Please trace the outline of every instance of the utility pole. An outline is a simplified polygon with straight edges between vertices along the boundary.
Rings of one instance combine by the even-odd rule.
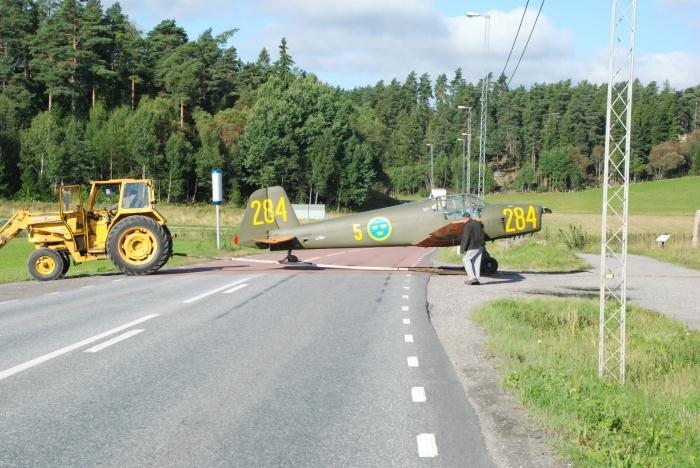
[[[472,107],[459,105],[458,109],[466,109],[468,113],[467,122],[467,127],[466,132],[460,134],[467,137],[466,142],[467,151],[466,162],[466,175],[465,172],[463,163],[462,183],[462,190],[466,187],[466,193],[471,195],[471,154],[472,122]],[[464,163],[464,153],[463,155],[463,161]],[[466,185],[465,184],[465,178],[466,180]]]
[[[600,287],[600,307],[598,369],[599,377],[610,377],[623,384],[625,380],[626,331],[626,267],[627,253],[630,157],[631,149],[632,91],[634,64],[634,41],[636,26],[636,0],[612,0],[607,101],[602,214]],[[618,9],[618,3],[623,7]]]
[[[484,186],[486,167],[485,159],[486,145],[488,97],[490,74],[487,73],[482,82],[481,108],[480,117],[479,161],[479,165],[477,195],[480,199],[484,197]],[[474,12],[467,12],[466,15],[469,18],[482,17],[485,19],[485,36],[484,40],[487,53],[490,47],[489,43],[490,29],[490,15],[486,15]]]
[[[482,84],[481,106],[480,125],[479,152],[478,178],[477,195],[480,198],[484,199],[484,192],[486,165],[485,161],[486,157],[487,112],[488,104],[488,92],[490,75],[488,75],[483,79]]]
[[[433,192],[434,186],[434,167],[433,146],[435,146],[431,143],[427,143],[429,144],[425,145],[430,147],[430,187],[431,197]]]
[[[465,179],[464,181],[465,169],[465,139],[463,138],[457,138],[457,141],[461,141],[462,143],[462,165],[461,178],[459,187],[459,191],[460,193],[464,193],[464,187]]]

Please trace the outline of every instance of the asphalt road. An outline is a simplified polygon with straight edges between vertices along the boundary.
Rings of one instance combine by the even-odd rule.
[[[112,275],[47,283],[29,283],[0,286],[0,466],[188,466],[399,467],[424,466],[466,467],[491,465],[476,417],[427,316],[426,293],[427,275],[407,272],[371,272],[284,268],[264,262],[220,262],[143,277]],[[325,262],[404,266],[419,264],[425,249],[366,250],[352,257],[331,251],[303,253],[302,259],[320,255]]]

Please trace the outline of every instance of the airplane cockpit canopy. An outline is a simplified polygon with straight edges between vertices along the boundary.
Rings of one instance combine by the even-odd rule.
[[[436,211],[439,210],[443,211],[446,220],[454,220],[461,219],[464,212],[469,212],[473,218],[481,217],[481,213],[486,204],[482,199],[470,194],[453,194],[434,198]]]

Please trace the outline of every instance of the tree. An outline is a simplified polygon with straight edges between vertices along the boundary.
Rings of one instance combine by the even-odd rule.
[[[187,195],[187,178],[189,169],[192,163],[192,146],[181,131],[177,131],[172,133],[166,144],[165,153],[168,169],[167,202],[176,201],[183,201]]]
[[[192,43],[187,43],[179,46],[159,63],[157,71],[157,77],[167,92],[179,103],[180,113],[180,128],[184,129],[185,106],[194,102],[198,96],[204,95],[205,73],[205,65],[198,56],[198,50],[196,45]]]
[[[86,84],[90,88],[91,96],[91,107],[95,106],[96,102],[97,88],[104,85],[117,74],[109,68],[107,60],[109,50],[113,40],[109,37],[109,25],[103,16],[102,7],[99,0],[87,0],[80,16],[80,23],[77,41],[81,48],[82,70]]]
[[[22,189],[24,198],[48,198],[51,184],[57,184],[64,173],[63,169],[66,162],[64,158],[62,144],[63,136],[58,118],[50,112],[46,111],[39,114],[33,119],[30,127],[22,133],[21,138],[20,164]]]
[[[278,59],[273,66],[273,71],[274,75],[280,78],[284,84],[288,84],[293,77],[293,69],[294,61],[288,51],[288,45],[285,37],[283,37],[279,46],[279,55]]]

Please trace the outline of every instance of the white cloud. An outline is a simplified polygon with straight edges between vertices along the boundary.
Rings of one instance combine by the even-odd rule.
[[[461,67],[467,80],[477,81],[488,70],[498,75],[503,67],[522,13],[521,8],[510,11],[492,10],[485,13],[490,15],[490,48],[486,48],[484,41],[485,18],[447,17],[438,11],[432,2],[417,0],[357,0],[353,2],[329,2],[325,0],[269,0],[255,3],[261,12],[273,18],[258,35],[257,46],[264,44],[274,53],[281,37],[286,35],[292,56],[300,67],[318,74],[321,78],[332,77],[335,83],[340,76],[343,84],[363,85],[368,76],[373,81],[380,79],[403,78],[411,71],[430,73],[433,78],[440,73],[452,74],[456,68]],[[607,80],[607,51],[603,42],[603,50],[594,56],[585,56],[577,51],[573,34],[569,29],[555,24],[544,12],[540,18],[513,84],[528,84],[568,79],[601,82]],[[645,81],[655,80],[660,82],[668,79],[673,86],[684,87],[698,84],[700,58],[685,51],[638,56],[636,76]],[[506,74],[511,74],[537,13],[531,9],[526,15],[518,42]],[[694,0],[663,0],[675,4]]]
[[[181,22],[207,18],[240,17],[242,11],[251,12],[259,19],[265,18],[267,23],[262,25],[237,24],[246,41],[234,43],[246,57],[255,57],[263,45],[275,55],[281,37],[287,37],[291,53],[298,66],[336,84],[347,86],[371,84],[380,79],[404,78],[411,71],[430,73],[433,78],[440,73],[451,75],[458,66],[462,68],[466,79],[476,81],[488,70],[498,75],[503,67],[522,14],[522,8],[509,11],[494,10],[483,12],[490,15],[490,48],[484,45],[485,18],[452,17],[440,13],[432,0],[358,0],[348,1],[308,0],[239,0],[231,3],[221,0],[154,0],[150,1],[124,0],[122,4],[127,12],[138,11],[145,16],[159,19],[174,18]],[[566,79],[602,82],[607,79],[607,39],[601,36],[600,51],[594,55],[579,52],[572,30],[554,23],[544,11],[540,18],[513,84],[528,84]],[[687,52],[668,52],[638,56],[635,75],[644,82],[669,80],[674,87],[695,86],[700,80],[700,55]],[[518,41],[506,73],[511,74],[536,16],[534,7],[526,15]],[[656,0],[670,8],[687,8],[700,0]],[[600,13],[609,15],[607,5]]]

